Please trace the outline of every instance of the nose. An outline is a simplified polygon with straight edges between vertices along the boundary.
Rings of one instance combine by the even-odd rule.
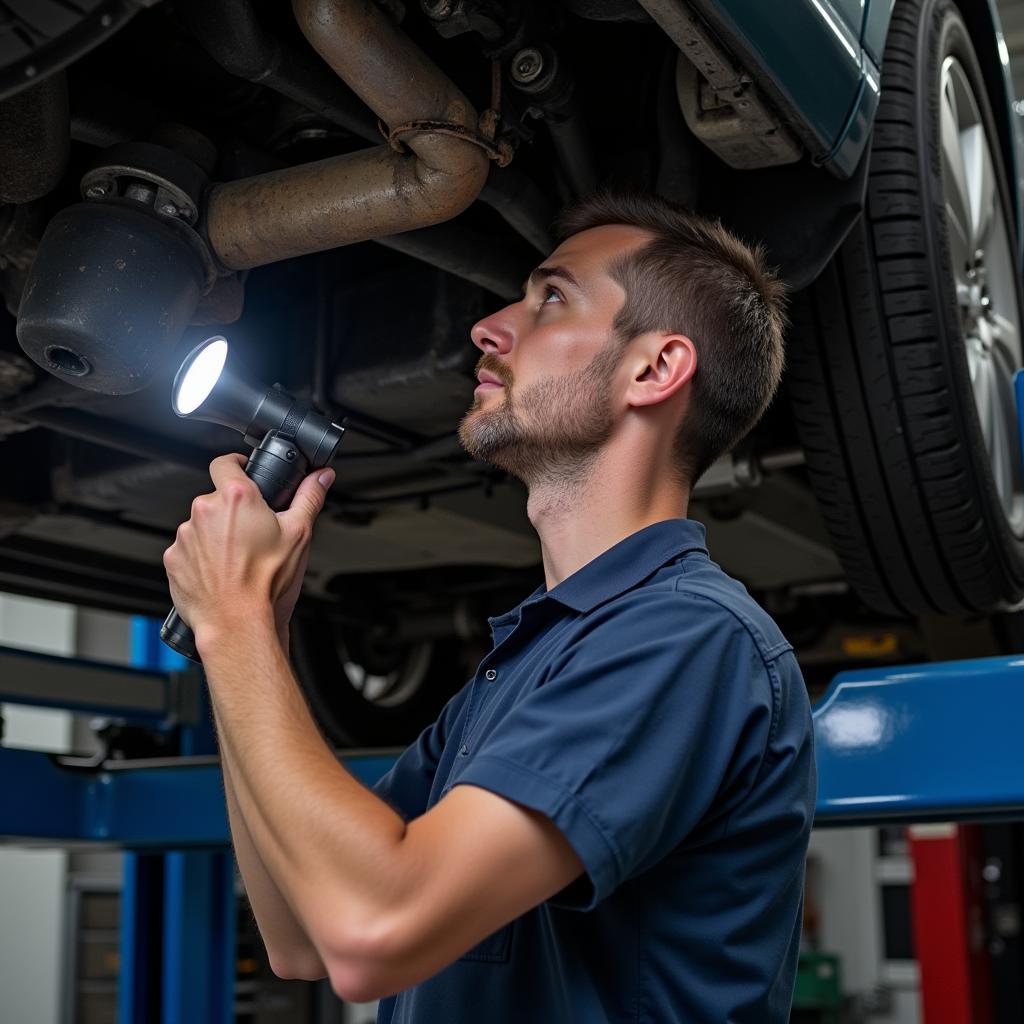
[[[506,356],[514,344],[513,304],[505,307],[477,322],[471,329],[471,338],[475,346],[483,352]]]

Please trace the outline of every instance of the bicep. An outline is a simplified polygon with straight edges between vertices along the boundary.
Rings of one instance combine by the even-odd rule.
[[[492,933],[560,891],[583,873],[583,864],[559,829],[545,815],[473,785],[458,785],[428,813],[411,822],[404,841],[406,868],[418,883],[396,911],[381,967],[393,976],[382,983],[385,990],[405,988],[435,974]]]

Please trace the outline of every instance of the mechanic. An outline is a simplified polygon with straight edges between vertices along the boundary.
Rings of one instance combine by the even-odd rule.
[[[782,371],[783,289],[754,252],[720,227],[651,197],[601,193],[566,214],[561,245],[530,275],[524,297],[473,326],[481,385],[459,431],[466,450],[520,477],[529,486],[528,513],[541,541],[545,585],[492,623],[493,645],[474,676],[372,791],[350,777],[316,728],[288,662],[288,624],[307,561],[310,537],[334,472],[308,476],[286,512],[272,514],[233,454],[211,464],[214,493],[197,498],[165,560],[175,606],[193,627],[212,695],[235,852],[273,970],[283,978],[329,978],[336,993],[350,1002],[382,998],[378,1021],[422,1024],[660,1022],[767,1024],[789,1021],[800,932],[805,856],[816,792],[809,699],[790,645],[743,588],[708,558],[702,525],[685,517],[692,483],[760,418]]]

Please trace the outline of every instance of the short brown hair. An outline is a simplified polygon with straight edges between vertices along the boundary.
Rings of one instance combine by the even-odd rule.
[[[603,225],[631,225],[652,233],[652,240],[614,259],[608,273],[623,287],[627,297],[613,325],[622,344],[652,329],[684,334],[693,339],[698,355],[690,408],[675,441],[677,465],[691,487],[712,463],[746,435],[764,412],[778,387],[783,367],[783,336],[786,323],[784,285],[767,266],[763,246],[749,247],[716,221],[699,217],[656,196],[602,191],[568,208],[558,221],[560,239]]]

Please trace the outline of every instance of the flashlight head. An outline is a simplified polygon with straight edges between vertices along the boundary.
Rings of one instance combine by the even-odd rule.
[[[207,340],[192,350],[183,362],[175,378],[172,390],[172,408],[179,417],[187,417],[195,413],[212,392],[223,371],[228,352],[227,340],[220,335]]]
[[[220,424],[242,433],[250,446],[257,447],[269,431],[274,431],[293,439],[312,469],[320,468],[330,462],[345,429],[313,409],[300,403],[278,387],[267,387],[241,371],[226,339],[218,335],[207,339],[188,353],[176,374],[172,388],[172,407],[177,416]]]
[[[223,336],[217,335],[207,339],[191,350],[182,362],[172,385],[172,407],[177,416],[220,424],[242,433],[253,447],[257,445],[267,431],[279,425],[271,420],[265,426],[259,422],[261,410],[268,398],[282,394],[263,385],[241,370],[230,346]],[[273,405],[287,405],[290,400],[286,395]]]

